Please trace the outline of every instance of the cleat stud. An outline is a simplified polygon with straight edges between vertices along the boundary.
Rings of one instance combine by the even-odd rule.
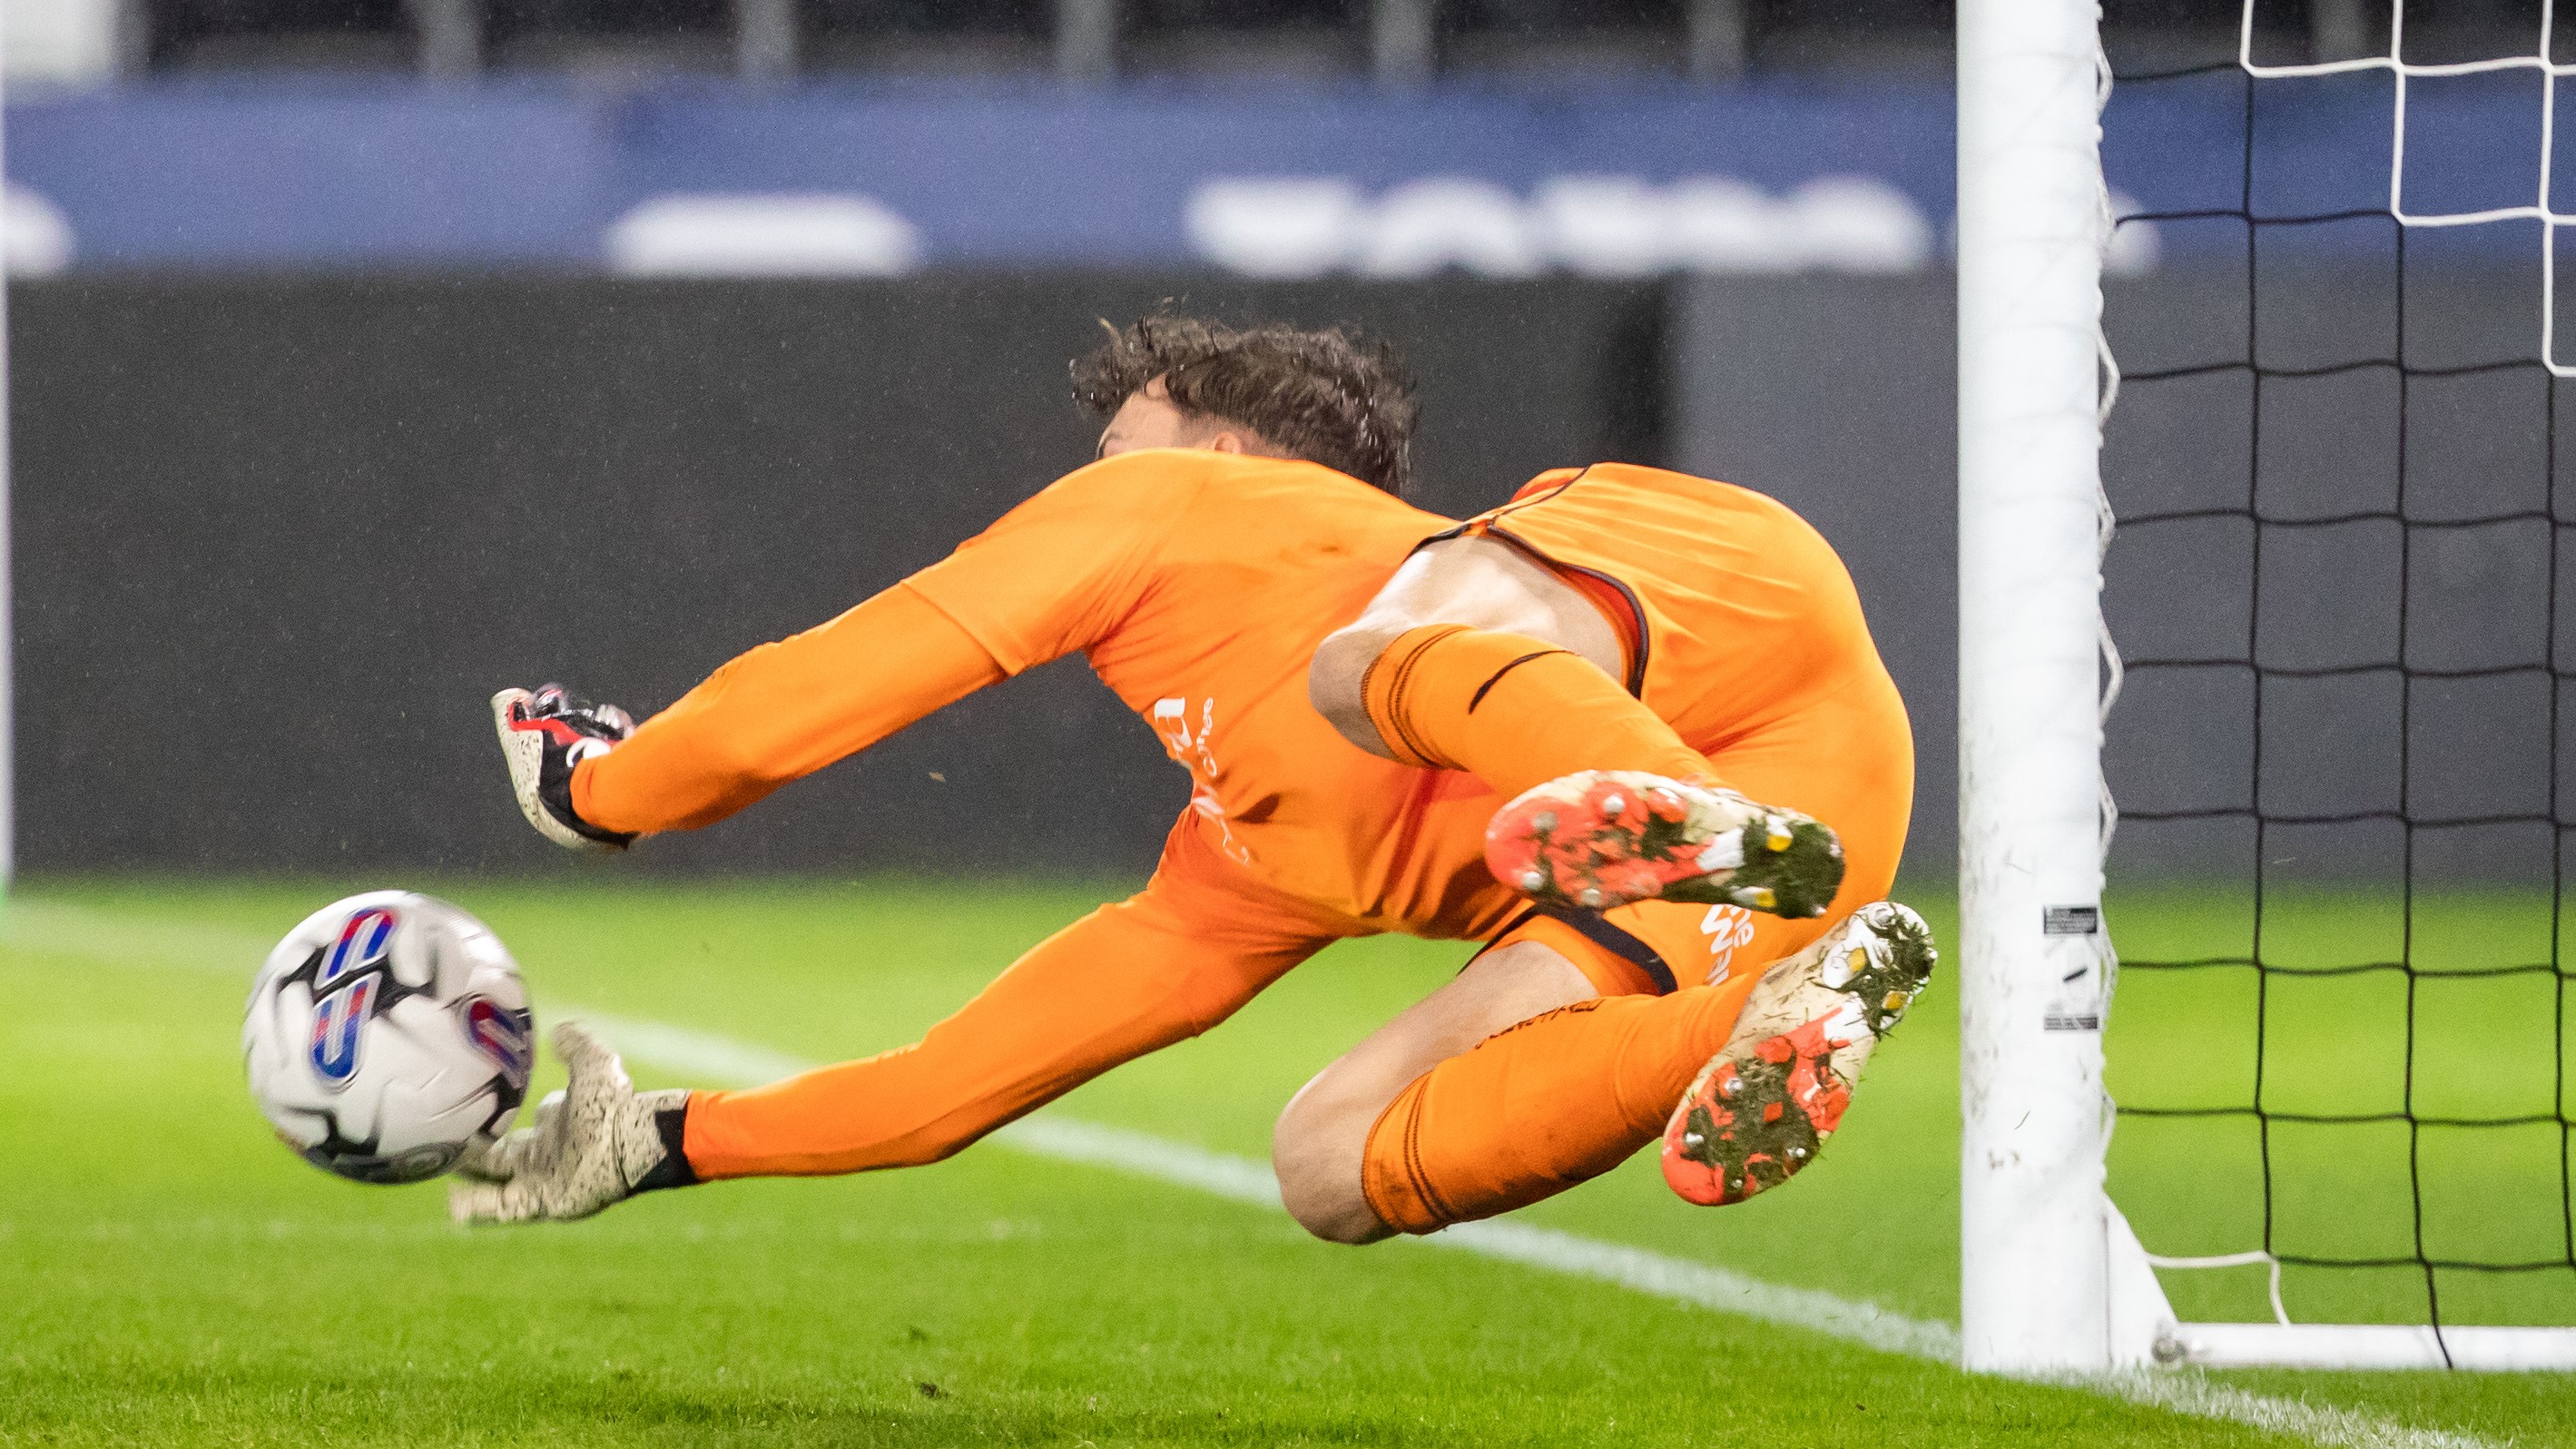
[[[1705,1135],[1695,1131],[1689,1131],[1684,1134],[1682,1142],[1686,1151],[1699,1151],[1705,1144],[1706,1140]]]
[[[1602,892],[1596,888],[1588,888],[1581,893],[1580,902],[1584,907],[1591,909],[1599,909],[1602,905],[1605,898]]]
[[[1787,851],[1795,841],[1793,835],[1775,825],[1771,826],[1766,842],[1769,850],[1775,853]]]
[[[1606,814],[1615,815],[1622,813],[1625,807],[1625,799],[1620,795],[1615,793],[1603,798],[1600,804],[1601,808]]]
[[[1718,1095],[1722,1098],[1731,1100],[1739,1096],[1742,1090],[1742,1081],[1740,1077],[1728,1079],[1719,1086]]]
[[[1530,825],[1533,830],[1539,832],[1553,832],[1559,824],[1557,815],[1551,811],[1537,813],[1531,818]]]
[[[1776,892],[1767,887],[1754,887],[1742,890],[1737,893],[1742,904],[1767,911],[1773,909],[1777,904]]]
[[[1521,887],[1526,891],[1539,891],[1546,883],[1546,876],[1541,870],[1533,869],[1524,873],[1520,879]]]
[[[1810,1156],[1808,1149],[1803,1146],[1793,1145],[1786,1150],[1789,1159],[1796,1162],[1803,1162]]]

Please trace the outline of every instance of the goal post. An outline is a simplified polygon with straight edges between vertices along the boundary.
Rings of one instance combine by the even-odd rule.
[[[2413,833],[2494,822],[2409,803],[2403,767],[2394,813],[2268,813],[2259,746],[2245,800],[2133,813],[2132,821],[2251,820],[2255,939],[2243,957],[2132,961],[2132,974],[2213,967],[2312,978],[2399,971],[2407,982],[2404,1110],[2307,1112],[2270,1103],[2258,1068],[2249,1103],[2212,1109],[2123,1105],[2131,1117],[2243,1117],[2329,1128],[2401,1119],[2413,1154],[2416,1132],[2557,1127],[2563,1249],[2444,1253],[2426,1245],[2424,1187],[2409,1156],[2414,1246],[2401,1256],[2298,1252],[2275,1241],[2272,1147],[2264,1140],[2261,1238],[2202,1256],[2151,1256],[2106,1193],[2114,1107],[2106,1091],[2104,1041],[2118,962],[2102,907],[2113,808],[2103,769],[2104,715],[2123,675],[2102,611],[2103,561],[2113,519],[2102,471],[2103,424],[2119,377],[2103,334],[2103,261],[2114,224],[2100,162],[2101,116],[2112,83],[2093,0],[1960,0],[1957,45],[1960,743],[1961,1301],[1963,1362],[1971,1369],[2021,1375],[2095,1374],[2157,1363],[2219,1367],[2576,1370],[2576,1327],[2451,1322],[2431,1293],[2439,1273],[2576,1273],[2569,1036],[2576,981],[2561,959],[2575,823],[2555,783],[2569,763],[2558,701],[2576,677],[2559,648],[2450,675],[2541,677],[2550,691],[2547,798],[2492,817],[2550,834],[2550,958],[2457,969],[2415,960]],[[2555,0],[2542,0],[2532,52],[2419,66],[2405,52],[2405,0],[2389,0],[2386,53],[2293,66],[2257,63],[2254,0],[2244,0],[2239,49],[2228,61],[2137,78],[2142,82],[2233,72],[2248,87],[2365,70],[2388,74],[2394,115],[2375,139],[2390,155],[2385,207],[2302,213],[2257,204],[2255,96],[2247,90],[2238,205],[2162,216],[2243,225],[2246,354],[2137,373],[2130,407],[2163,382],[2224,374],[2246,380],[2258,430],[2265,382],[2381,368],[2394,377],[2543,375],[2550,419],[2573,366],[2559,360],[2555,335],[2557,234],[2576,220],[2554,206],[2551,153],[2558,79],[2576,68],[2552,55]],[[2265,822],[2295,828],[2388,817],[2406,831],[2408,935],[2396,961],[2306,963],[2262,936]],[[2323,367],[2267,362],[2253,333],[2256,241],[2269,229],[2307,226],[2382,217],[2396,236],[2396,338],[2384,351]],[[2558,1007],[2555,1106],[2446,1115],[2415,1110],[2416,992],[2453,979],[2547,979]],[[2533,204],[2446,213],[2410,208],[2405,195],[2409,79],[2502,71],[2536,75],[2539,192]],[[2530,226],[2541,239],[2537,345],[2472,365],[2418,365],[2406,349],[2406,232],[2501,225]],[[2561,497],[2554,421],[2540,508],[2481,517],[2409,512],[2402,391],[2394,508],[2315,518],[2266,512],[2263,451],[2248,450],[2242,505],[2138,512],[2134,530],[2224,514],[2247,526],[2259,572],[2263,531],[2377,520],[2402,532],[2541,517],[2550,531],[2548,577],[2559,581],[2560,533],[2576,525]],[[2295,1322],[2281,1290],[2284,1265],[2315,1271],[2420,1270],[2428,1290],[2423,1322]],[[2135,659],[2138,680],[2181,669],[2229,668],[2252,682],[2258,722],[2267,680],[2365,674],[2441,679],[2449,666],[2410,655],[2403,603],[2393,654],[2323,667],[2274,659],[2256,581],[2238,654]],[[2157,1272],[2270,1268],[2271,1322],[2179,1322]],[[2557,641],[2562,582],[2546,591],[2547,640]],[[2413,706],[2399,695],[2397,737],[2406,739]],[[2258,1059],[2268,1048],[2260,1014],[2251,1029]]]
[[[0,904],[4,904],[15,886],[15,733],[13,568],[11,514],[10,426],[7,292],[9,271],[6,245],[0,243]],[[0,174],[0,233],[5,233],[7,200],[4,174]],[[6,77],[5,37],[0,37],[0,77]],[[6,82],[0,78],[0,115],[5,115]],[[5,136],[0,136],[0,154],[5,154]]]
[[[2099,50],[2094,0],[1962,0],[1958,10],[1958,272],[1961,1032],[1963,1357],[1970,1368],[2010,1372],[2079,1372],[2112,1367],[2110,1220],[2102,1187],[2108,1135],[2101,1032],[2109,966],[2102,921],[2099,326],[2106,221],[2099,153]]]

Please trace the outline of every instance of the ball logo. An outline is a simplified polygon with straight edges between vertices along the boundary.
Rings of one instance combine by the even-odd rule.
[[[534,1067],[532,1019],[528,1011],[503,1007],[484,997],[468,997],[463,1005],[468,1038],[495,1062],[512,1091],[524,1092]]]
[[[398,919],[392,910],[379,907],[355,912],[344,925],[337,940],[324,957],[314,977],[315,1013],[308,1060],[321,1080],[333,1090],[344,1088],[357,1073],[363,1031],[390,970],[390,950]]]

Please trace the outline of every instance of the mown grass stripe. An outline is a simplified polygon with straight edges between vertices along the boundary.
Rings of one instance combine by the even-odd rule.
[[[1495,1221],[1459,1225],[1420,1243],[1617,1285],[1643,1294],[1818,1333],[1883,1350],[1955,1366],[1960,1346],[1956,1329],[1823,1292],[1771,1284],[1723,1268],[1557,1231]],[[2503,1449],[2480,1437],[2403,1426],[2348,1410],[2249,1393],[2190,1370],[2159,1370],[2058,1379],[2051,1381],[2195,1418],[2234,1423],[2336,1449]],[[0,945],[121,964],[169,966],[236,973],[246,982],[272,943],[243,931],[22,898],[10,900],[0,918]],[[1027,1118],[994,1134],[994,1141],[1037,1155],[1120,1170],[1273,1211],[1282,1211],[1275,1179],[1266,1164],[1141,1133],[1049,1115]],[[559,1015],[584,1019],[637,1059],[718,1085],[754,1085],[809,1069],[816,1064],[769,1048],[667,1024],[565,1006]]]
[[[1957,1330],[1821,1291],[1784,1287],[1718,1267],[1567,1233],[1499,1220],[1457,1225],[1420,1243],[1618,1285],[1647,1295],[1814,1332],[1878,1349],[1955,1365],[1960,1354]],[[2480,1438],[2393,1424],[2351,1411],[2244,1392],[2185,1368],[2046,1380],[2193,1417],[2235,1423],[2337,1449],[2496,1449]],[[1041,1114],[1004,1127],[989,1139],[1037,1155],[1120,1170],[1273,1211],[1284,1211],[1269,1165],[1137,1132]],[[767,1082],[817,1065],[763,1048],[684,1028],[566,1007],[625,1051],[670,1070],[734,1086]]]
[[[2350,1410],[2260,1395],[2208,1379],[2197,1370],[2139,1370],[2072,1380],[2076,1385],[2141,1404],[2193,1417],[2237,1423],[2334,1449],[2501,1449],[2491,1441],[2475,1436],[2399,1425]]]
[[[1951,1326],[1915,1319],[1828,1293],[1772,1284],[1723,1268],[1557,1231],[1501,1221],[1461,1224],[1420,1242],[1616,1284],[1645,1293],[1942,1362],[1958,1361],[1959,1337]],[[1268,1164],[1134,1131],[1043,1114],[1012,1123],[989,1138],[1016,1149],[1063,1160],[1113,1168],[1274,1211],[1283,1211],[1277,1182]],[[720,1036],[568,1006],[563,1011],[594,1027],[624,1052],[667,1069],[721,1085],[748,1085],[771,1081],[817,1065]]]

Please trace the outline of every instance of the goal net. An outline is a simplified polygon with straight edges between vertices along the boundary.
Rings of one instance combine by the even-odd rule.
[[[2559,83],[2576,54],[2545,0],[2522,32],[2409,30],[2405,2],[2246,0],[2235,56],[2111,71],[2080,8],[2044,0],[1970,0],[1961,14],[1963,1305],[1971,1364],[2002,1369],[2097,1368],[2148,1360],[2353,1367],[2576,1368],[2576,1081],[2576,902],[2576,549],[2561,550],[2576,516],[2576,354],[2555,302],[2576,184],[2555,144]],[[2101,290],[2099,257],[2115,235],[2087,110],[2121,143],[2159,148],[2149,206],[2115,226],[2153,232],[2160,268]],[[2090,230],[2075,213],[2076,162],[2090,162]]]

